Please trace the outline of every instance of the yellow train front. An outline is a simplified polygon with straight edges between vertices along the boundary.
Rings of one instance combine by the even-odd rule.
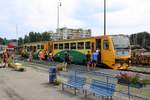
[[[130,64],[131,56],[131,51],[129,37],[124,35],[114,35],[109,38],[111,38],[110,41],[110,45],[111,45],[113,46],[109,48],[113,50],[108,51],[113,53],[110,54],[106,53],[105,53],[102,55],[107,57],[106,58],[104,57],[105,60],[108,56],[108,60],[109,58],[111,59],[109,63],[106,61],[103,62],[108,63],[107,65],[114,69],[125,70],[127,70]],[[112,58],[109,57],[111,56]],[[112,44],[111,42],[112,40]]]

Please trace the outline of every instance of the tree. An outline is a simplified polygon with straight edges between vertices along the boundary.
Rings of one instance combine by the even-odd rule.
[[[138,32],[140,33],[132,34],[130,37],[130,41],[132,45],[139,45],[141,47],[147,48],[145,47],[150,46],[150,34],[147,32]]]
[[[36,37],[34,32],[30,32],[29,35],[29,41],[32,42],[36,42]]]
[[[29,40],[29,36],[25,35],[24,39],[24,43],[29,43],[30,41]]]
[[[4,39],[0,38],[0,44],[3,44],[3,40]]]
[[[42,35],[39,33],[35,33],[36,37],[36,42],[42,41]]]
[[[5,38],[4,38],[2,43],[3,45],[7,45],[8,44],[8,40]]]
[[[42,35],[42,41],[47,41],[51,40],[51,37],[49,33],[47,32],[43,32]]]
[[[23,43],[23,38],[20,37],[18,40],[18,45],[22,45]]]

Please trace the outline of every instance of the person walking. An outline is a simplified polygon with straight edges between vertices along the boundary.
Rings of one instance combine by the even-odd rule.
[[[89,71],[91,64],[91,55],[89,50],[88,53],[86,55],[87,69]]]
[[[29,62],[32,62],[33,58],[33,52],[31,51],[29,55]]]

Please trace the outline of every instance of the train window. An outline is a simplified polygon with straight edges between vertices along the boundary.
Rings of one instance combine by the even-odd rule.
[[[76,43],[71,43],[71,49],[76,49]]]
[[[85,48],[88,49],[92,48],[91,47],[91,43],[90,42],[86,42],[85,44]]]
[[[36,52],[36,46],[34,46],[34,48],[33,52]]]
[[[84,42],[79,42],[78,45],[78,49],[84,49]]]
[[[108,40],[104,40],[103,43],[103,48],[104,50],[108,50],[109,48],[109,44]]]
[[[37,45],[37,49],[40,49],[40,45]]]
[[[63,44],[59,44],[59,49],[63,49]]]
[[[58,49],[58,44],[54,44],[54,49]]]
[[[44,45],[41,45],[41,49],[44,49]]]
[[[65,49],[69,49],[69,43],[65,43]]]
[[[27,51],[29,52],[30,51],[30,47],[27,47]]]
[[[29,47],[30,51],[32,51],[32,46]]]

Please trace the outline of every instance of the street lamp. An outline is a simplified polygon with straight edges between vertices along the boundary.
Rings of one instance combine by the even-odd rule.
[[[104,0],[104,37],[106,34],[106,0]]]
[[[61,4],[60,0],[59,1],[57,7],[57,30],[58,34],[60,34],[59,25],[59,8],[61,5]]]
[[[18,25],[16,23],[16,32],[17,38],[16,36],[17,40],[17,45],[16,43],[17,47],[19,46],[18,43],[19,45],[18,40]]]

